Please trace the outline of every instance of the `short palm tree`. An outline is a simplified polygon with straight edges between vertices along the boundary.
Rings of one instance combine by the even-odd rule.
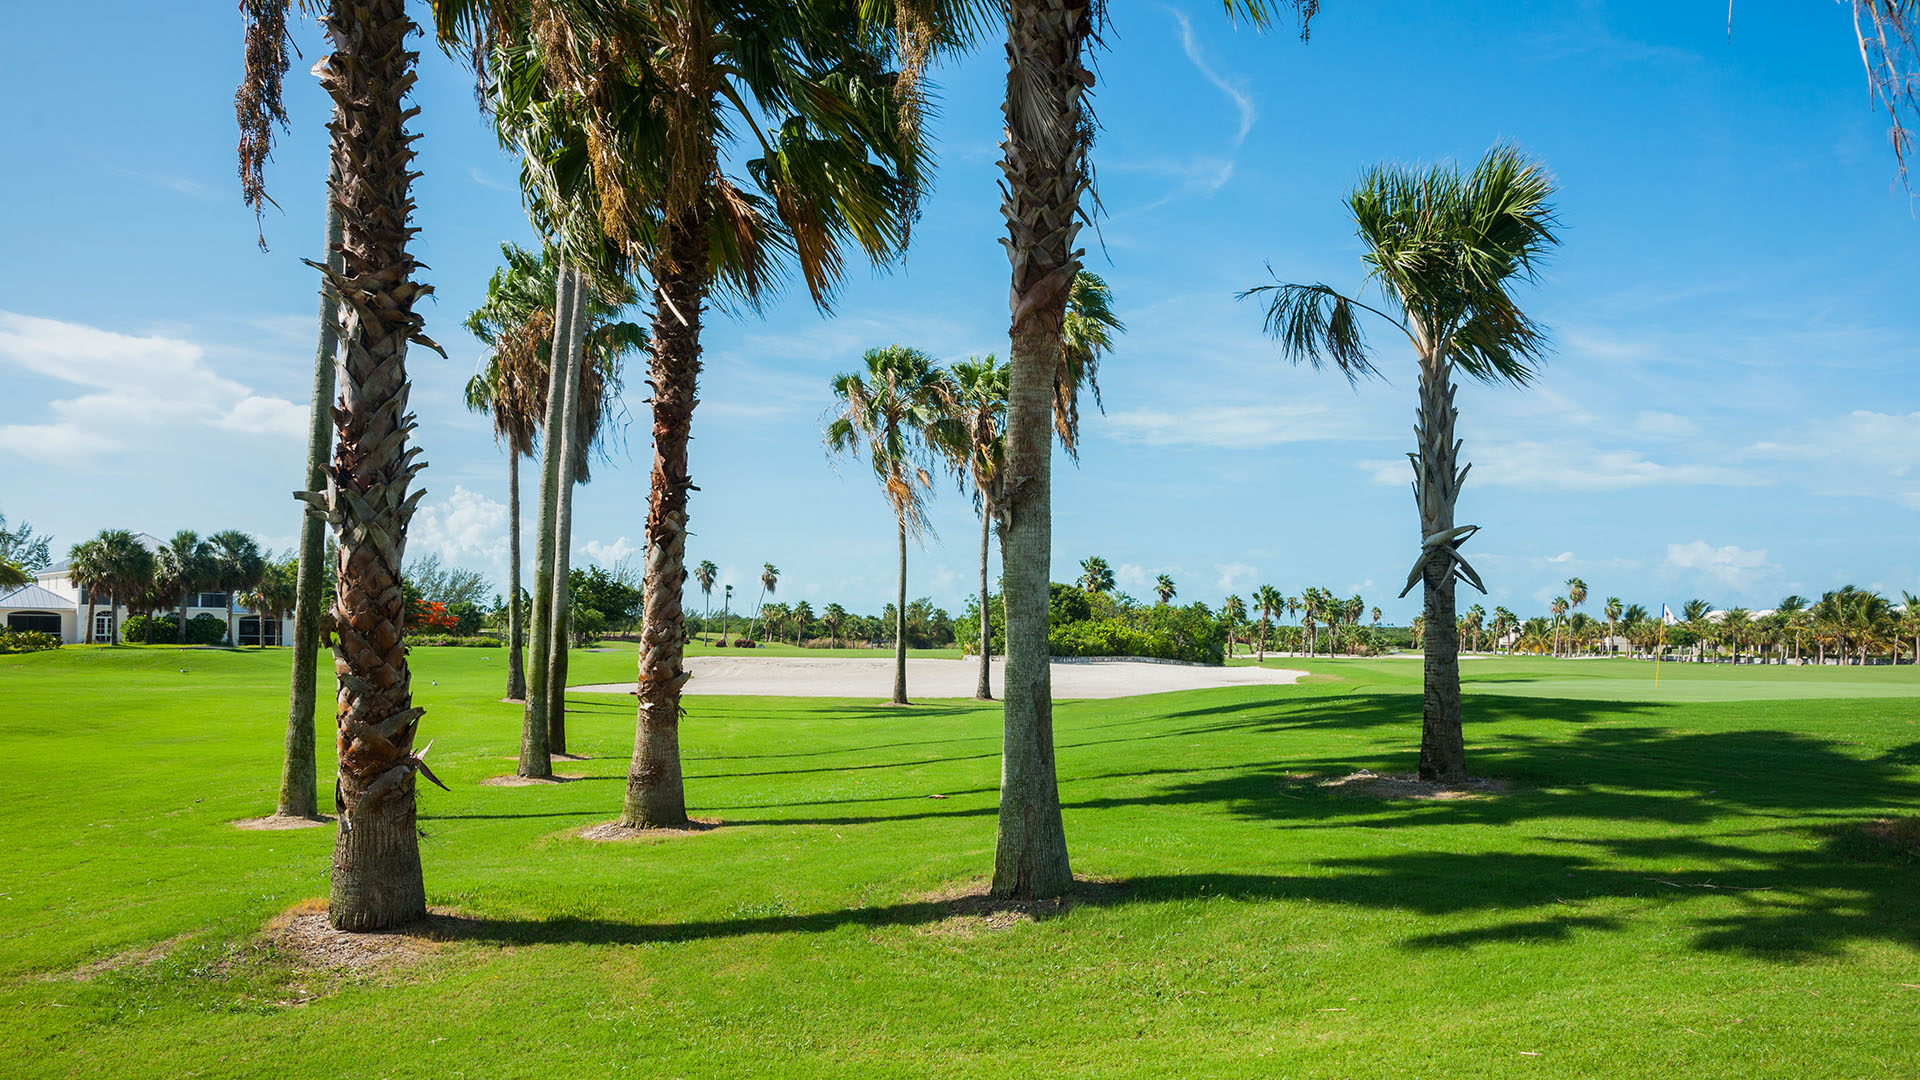
[[[1082,575],[1079,580],[1079,584],[1083,590],[1090,594],[1097,595],[1114,591],[1116,585],[1114,573],[1104,558],[1096,555],[1088,557],[1081,562]]]
[[[953,420],[957,389],[950,374],[922,351],[897,344],[864,353],[862,370],[841,373],[832,380],[835,414],[825,433],[829,452],[866,459],[897,519],[899,565],[897,599],[894,606],[895,674],[892,702],[908,705],[906,679],[907,550],[909,537],[921,537],[929,528],[925,508],[933,477],[929,470],[936,457],[950,458],[966,438]]]
[[[1902,590],[1902,605],[1898,622],[1901,632],[1912,640],[1912,662],[1916,665],[1920,665],[1920,595]]]
[[[1174,581],[1169,574],[1162,573],[1157,576],[1154,588],[1158,603],[1162,606],[1167,605],[1177,594],[1177,589]]]
[[[1383,311],[1322,284],[1281,284],[1248,291],[1270,296],[1266,325],[1293,362],[1332,363],[1351,379],[1377,373],[1360,330],[1360,312],[1377,314],[1405,336],[1415,354],[1420,379],[1414,483],[1423,543],[1402,594],[1425,582],[1425,700],[1419,772],[1423,778],[1458,781],[1466,776],[1454,607],[1455,582],[1460,579],[1485,592],[1478,575],[1458,553],[1477,526],[1455,526],[1455,505],[1469,467],[1457,461],[1455,371],[1482,382],[1525,385],[1547,350],[1544,332],[1522,311],[1511,289],[1533,278],[1540,260],[1555,242],[1551,180],[1543,168],[1509,146],[1489,151],[1466,176],[1446,165],[1422,170],[1383,166],[1369,172],[1347,201],[1363,245],[1370,279],[1380,287],[1390,311]]]
[[[807,630],[814,621],[814,614],[808,601],[803,599],[797,602],[791,610],[789,617],[795,646],[801,644]]]
[[[710,560],[703,560],[696,568],[693,575],[703,594],[705,602],[704,613],[702,621],[703,637],[710,639],[710,634],[705,630],[710,621],[711,593],[719,571],[717,565]]]

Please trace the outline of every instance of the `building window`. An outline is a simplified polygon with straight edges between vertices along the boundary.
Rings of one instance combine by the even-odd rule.
[[[272,619],[262,620],[256,617],[245,617],[238,620],[238,644],[242,646],[276,646],[281,644],[282,620]],[[265,627],[265,640],[261,641],[261,626],[264,620]]]
[[[112,614],[108,612],[100,612],[95,614],[94,625],[94,638],[98,641],[111,641],[113,630],[113,621]]]
[[[228,601],[226,592],[203,592],[195,595],[189,606],[195,608],[218,609],[224,610],[227,606]]]
[[[40,612],[12,612],[7,617],[7,625],[9,630],[45,633],[58,637],[62,635],[62,623],[59,614]]]

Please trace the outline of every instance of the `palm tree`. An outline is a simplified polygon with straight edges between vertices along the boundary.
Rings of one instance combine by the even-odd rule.
[[[797,602],[793,607],[790,613],[791,626],[794,634],[793,642],[796,646],[801,644],[807,630],[813,622],[815,617],[808,601],[803,599]]]
[[[1492,628],[1496,638],[1496,653],[1500,640],[1508,638],[1519,626],[1519,620],[1513,612],[1503,606],[1496,606]],[[1508,651],[1510,656],[1512,651],[1512,642],[1508,640]]]
[[[1065,307],[1083,254],[1075,245],[1092,176],[1088,152],[1095,126],[1083,100],[1095,77],[1081,61],[1104,18],[1104,6],[1092,0],[1012,0],[1003,7],[973,4],[969,10],[1006,18],[1008,73],[1006,85],[1002,207],[1011,272],[1011,358],[1007,458],[1009,479],[1002,530],[1008,643],[1001,794],[991,894],[1024,899],[1061,895],[1072,884],[1054,766],[1048,648],[1048,591],[1051,550],[1051,432],[1048,427],[1064,344]],[[1280,5],[1263,0],[1229,0],[1227,11],[1264,26]],[[1314,3],[1292,0],[1294,9],[1310,16]]]
[[[1806,597],[1794,593],[1782,598],[1775,610],[1783,617],[1785,628],[1793,637],[1793,656],[1797,661],[1800,657],[1800,647],[1801,635],[1807,627],[1809,602]]]
[[[762,592],[756,604],[756,616],[753,624],[757,627],[760,613],[764,606],[765,596],[775,593],[780,572],[772,563],[764,563],[760,581],[762,588]],[[755,631],[751,628],[749,637],[754,637]]]
[[[1899,621],[1901,632],[1913,640],[1912,656],[1914,665],[1920,665],[1920,597],[1911,592],[1903,590],[1901,611]]]
[[[266,648],[268,620],[280,619],[295,608],[297,589],[297,561],[279,562],[268,560],[258,581],[241,595],[242,602],[257,611],[257,647]]]
[[[1614,654],[1613,640],[1616,635],[1617,627],[1624,608],[1621,599],[1616,596],[1609,596],[1602,607],[1608,623],[1608,652],[1610,656]]]
[[[928,468],[936,456],[952,457],[952,448],[966,441],[953,420],[957,388],[950,374],[917,349],[898,345],[868,350],[863,357],[864,371],[842,372],[832,380],[836,414],[825,434],[830,453],[865,456],[895,514],[898,534],[899,572],[894,618],[895,658],[894,704],[906,705],[906,665],[907,547],[909,536],[920,537],[929,527],[924,508],[933,480]]]
[[[605,34],[573,34],[565,19],[536,25],[537,63],[563,86],[594,85],[593,108],[579,110],[585,149],[570,171],[620,195],[601,202],[600,225],[640,262],[652,281],[651,397],[653,461],[650,480],[635,746],[621,818],[627,827],[679,827],[687,822],[678,736],[685,642],[683,597],[690,475],[687,455],[698,386],[703,315],[715,293],[728,293],[749,308],[767,293],[782,258],[790,256],[817,307],[827,308],[844,273],[850,246],[883,266],[903,251],[923,180],[918,77],[928,55],[953,43],[948,28],[894,4],[798,5],[759,0],[707,7],[640,0],[617,6]],[[901,71],[889,66],[896,49],[912,61]],[[737,161],[748,180],[739,185],[726,172]],[[539,86],[540,80],[506,80],[507,86]]]
[[[1291,360],[1315,364],[1330,360],[1351,379],[1376,373],[1359,328],[1358,311],[1377,313],[1405,335],[1418,358],[1420,390],[1414,480],[1423,544],[1402,594],[1425,581],[1425,699],[1420,774],[1425,779],[1459,780],[1466,778],[1454,609],[1455,579],[1486,591],[1457,549],[1478,527],[1454,525],[1455,503],[1469,467],[1456,462],[1454,369],[1483,382],[1525,385],[1547,348],[1543,331],[1523,312],[1509,290],[1516,281],[1532,280],[1538,262],[1555,242],[1551,181],[1544,169],[1509,146],[1490,150],[1466,177],[1446,165],[1421,171],[1384,165],[1371,171],[1348,199],[1370,275],[1396,313],[1390,315],[1322,285],[1285,284],[1260,288],[1273,294],[1265,323]]]
[[[1483,606],[1477,603],[1468,608],[1465,618],[1465,625],[1472,635],[1472,651],[1480,652],[1480,643],[1479,638],[1485,626],[1486,612]]]
[[[1587,587],[1584,581],[1576,576],[1565,581],[1570,612],[1577,610],[1587,597]],[[1570,656],[1572,651],[1570,646],[1568,651]]]
[[[1295,596],[1284,598],[1286,609],[1289,617],[1297,617],[1302,608],[1302,597]],[[1301,643],[1304,647],[1306,639],[1306,627],[1302,624]],[[1298,655],[1297,649],[1294,655]]]
[[[110,572],[96,538],[71,546],[68,555],[68,574],[70,582],[79,589],[86,602],[85,629],[81,640],[91,644],[96,638],[94,611],[97,593],[105,590]]]
[[[990,679],[992,639],[988,602],[991,536],[1005,453],[1004,432],[1007,390],[1007,367],[990,355],[983,360],[971,359],[951,365],[956,394],[954,422],[967,434],[953,465],[963,482],[971,478],[976,508],[981,517],[980,554],[979,666],[975,699],[992,700]]]
[[[187,612],[194,594],[210,586],[217,579],[210,546],[190,530],[180,530],[157,553],[157,581],[159,589],[179,602],[179,629],[176,639],[179,644],[186,644]],[[312,740],[308,740],[305,757],[310,763],[313,757]],[[317,810],[304,816],[315,816]]]
[[[1255,591],[1254,596],[1255,604],[1261,616],[1258,650],[1258,659],[1263,662],[1266,641],[1272,617],[1284,606],[1284,596],[1280,591],[1269,585],[1261,585]]]
[[[1155,592],[1159,606],[1166,606],[1177,594],[1177,589],[1174,581],[1168,574],[1162,573],[1156,576]]]
[[[1083,572],[1079,581],[1081,588],[1089,594],[1096,595],[1111,592],[1115,589],[1115,578],[1112,570],[1104,558],[1099,556],[1090,556],[1081,561],[1080,565]]]
[[[1228,638],[1228,649],[1230,656],[1237,631],[1246,622],[1247,610],[1244,600],[1239,595],[1229,595],[1222,604],[1220,618],[1227,628]]]
[[[710,621],[711,592],[718,574],[718,566],[710,560],[703,560],[694,570],[694,577],[702,592],[705,599],[705,604],[702,622],[703,637],[710,640],[710,633],[707,629],[707,625]]]
[[[1703,599],[1696,598],[1688,600],[1683,606],[1681,620],[1696,637],[1696,660],[1704,662],[1705,657],[1705,645],[1710,625],[1708,617],[1712,609],[1710,603]]]
[[[1735,665],[1739,663],[1742,643],[1746,640],[1752,629],[1752,620],[1751,613],[1748,609],[1737,607],[1725,612],[1721,624],[1722,630],[1732,649],[1732,660]]]
[[[838,648],[840,632],[845,625],[849,615],[838,603],[830,603],[822,612],[822,621],[828,630],[830,635],[829,648]]]
[[[1101,277],[1085,270],[1078,270],[1068,293],[1062,321],[1062,347],[1053,385],[1054,428],[1068,457],[1078,462],[1079,429],[1078,395],[1083,386],[1093,391],[1096,407],[1102,407],[1097,379],[1100,358],[1112,350],[1115,336],[1126,330],[1112,309],[1111,289]]]
[[[1553,598],[1549,606],[1552,617],[1552,629],[1553,633],[1552,654],[1556,657],[1560,656],[1561,625],[1570,610],[1570,605],[1567,597],[1562,596]]]
[[[119,644],[120,623],[118,610],[122,602],[151,587],[155,574],[155,557],[127,530],[109,529],[72,548],[69,555],[69,579],[85,593],[87,600],[87,640],[92,640],[93,632],[95,595],[100,592],[108,593],[109,617],[108,645]]]
[[[228,645],[237,647],[238,643],[234,627],[234,613],[236,594],[253,589],[261,580],[266,570],[266,560],[256,540],[247,534],[234,530],[226,530],[208,537],[208,541],[213,561],[215,586],[227,594]]]

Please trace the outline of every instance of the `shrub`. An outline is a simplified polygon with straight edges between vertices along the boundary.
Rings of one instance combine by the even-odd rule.
[[[757,643],[750,639],[743,638],[737,639],[733,642],[733,647],[737,648],[752,649],[760,647]]]
[[[414,599],[405,617],[402,634],[410,637],[425,634],[460,635],[460,618],[450,611],[445,603]]]
[[[149,624],[151,624],[151,644],[178,644],[178,614],[169,614],[156,617],[144,615],[133,615],[122,626],[122,640],[127,643],[146,643]]]
[[[17,654],[51,650],[61,648],[62,642],[58,636],[36,631],[22,631],[0,628],[0,654]]]
[[[598,640],[607,626],[607,618],[595,608],[576,605],[571,609],[568,622],[568,627],[574,647],[579,647]]]
[[[227,637],[228,628],[226,620],[204,612],[193,617],[187,624],[186,645],[215,645],[223,643]]]
[[[496,638],[482,635],[458,635],[430,633],[406,634],[408,646],[460,647],[481,648],[503,646],[503,642]]]

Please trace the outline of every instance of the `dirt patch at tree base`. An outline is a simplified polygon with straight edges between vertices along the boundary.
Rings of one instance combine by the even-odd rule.
[[[1920,816],[1894,819],[1888,818],[1879,819],[1863,824],[1860,829],[1870,837],[1898,848],[1910,855],[1920,856]]]
[[[534,778],[522,777],[514,774],[485,778],[480,782],[482,786],[505,787],[545,786],[561,784],[586,778],[585,774],[555,774],[549,778]]]
[[[688,826],[680,828],[635,828],[612,822],[582,827],[572,831],[572,835],[585,840],[596,842],[619,842],[657,840],[700,835],[721,827],[723,823],[716,819],[690,818]]]
[[[1311,786],[1327,793],[1343,796],[1387,800],[1459,800],[1503,794],[1512,790],[1509,782],[1484,778],[1470,778],[1461,782],[1426,781],[1413,774],[1381,774],[1364,769],[1340,776],[1305,774],[1289,774],[1288,779],[1298,785]]]
[[[186,935],[177,935],[151,945],[130,949],[86,963],[68,972],[51,973],[42,977],[51,980],[62,980],[87,981],[101,974],[148,965],[164,958],[177,946],[186,939]]]
[[[936,904],[944,913],[942,917],[917,927],[916,932],[924,935],[964,939],[980,934],[1006,930],[1056,917],[1076,907],[1105,905],[1116,901],[1124,892],[1125,884],[1116,880],[1076,876],[1071,890],[1065,896],[1035,900],[1019,900],[993,897],[987,879],[975,878],[911,897],[914,902]]]
[[[363,971],[403,966],[424,960],[440,948],[446,940],[460,936],[467,921],[451,909],[430,908],[426,919],[391,931],[355,932],[337,930],[329,923],[327,901],[319,899],[305,901],[273,918],[261,932],[258,939],[292,958],[296,967]]]
[[[316,818],[274,814],[261,817],[242,819],[232,822],[233,827],[243,830],[264,831],[277,831],[323,827],[333,824],[335,819],[328,815],[322,815]]]

